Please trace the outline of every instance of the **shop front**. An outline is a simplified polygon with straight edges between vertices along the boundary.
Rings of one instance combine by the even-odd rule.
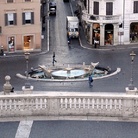
[[[12,36],[8,37],[8,51],[11,52],[15,52],[15,36]]]
[[[41,41],[39,37],[38,35],[38,37],[35,35],[14,35],[3,37],[3,41],[4,39],[6,40],[4,44],[4,40],[3,43],[1,45],[5,46],[4,47],[5,52],[13,53],[16,52],[20,52],[26,50],[33,51],[31,50],[35,51],[33,50],[37,51],[41,49]],[[34,39],[35,37],[35,41]]]
[[[23,48],[24,50],[28,50],[33,49],[33,35],[27,35],[23,37],[24,44]]]
[[[93,32],[92,38],[92,42],[93,46],[95,43],[100,44],[100,24],[98,23],[93,23],[93,29],[91,30],[93,30],[92,34]]]
[[[136,23],[131,23],[130,26],[130,43],[137,43],[138,41],[138,22],[134,22]]]
[[[105,37],[104,43],[105,41],[105,46],[108,45],[113,45],[113,40],[114,28],[112,24],[106,24],[105,27],[105,36],[104,39]]]

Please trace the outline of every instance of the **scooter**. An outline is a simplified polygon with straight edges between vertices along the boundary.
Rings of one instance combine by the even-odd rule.
[[[68,44],[72,43],[70,42],[71,38],[68,38]]]

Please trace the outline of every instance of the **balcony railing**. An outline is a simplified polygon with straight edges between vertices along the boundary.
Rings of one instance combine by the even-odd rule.
[[[57,116],[89,116],[110,117],[126,117],[130,118],[133,117],[138,118],[138,95],[130,95],[123,93],[93,93],[86,93],[81,92],[77,93],[59,92],[45,92],[47,93],[41,92],[34,92],[34,94],[23,94],[1,95],[0,98],[0,117],[10,117],[31,116],[50,116],[48,115]]]
[[[86,10],[83,10],[82,13],[82,19],[86,21],[92,22],[107,23],[120,23],[121,21],[121,15],[94,15],[88,14]]]

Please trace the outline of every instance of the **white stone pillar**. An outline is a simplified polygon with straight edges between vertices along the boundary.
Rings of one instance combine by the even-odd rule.
[[[123,105],[122,109],[123,109],[122,115],[123,119],[127,119],[128,121],[128,119],[133,117],[134,115],[134,102],[133,98],[126,98],[123,100],[123,104],[122,107]]]
[[[7,75],[5,78],[6,82],[3,87],[3,90],[5,95],[10,94],[10,93],[12,89],[12,85],[10,83],[11,77]]]
[[[92,30],[93,32],[93,24],[91,22],[90,27],[90,43],[92,46],[92,41],[93,35]]]
[[[133,90],[129,89],[129,87],[126,87],[126,94],[130,94],[134,95],[137,94],[138,90],[135,86]]]
[[[104,45],[105,33],[104,35],[105,25],[104,24],[100,24],[100,46],[104,46]]]
[[[27,89],[24,85],[22,88],[23,93],[26,94],[31,94],[33,91],[34,87],[32,86],[31,86],[28,88]]]
[[[113,24],[114,28],[114,35],[113,33],[114,37],[112,38],[114,38],[113,42],[114,40],[113,44],[115,45],[118,45],[119,43],[119,34],[118,36],[119,30],[119,24]]]

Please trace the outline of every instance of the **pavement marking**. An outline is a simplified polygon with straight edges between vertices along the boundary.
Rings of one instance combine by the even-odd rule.
[[[21,121],[19,125],[16,133],[15,138],[29,138],[29,137],[33,123],[33,121]]]

